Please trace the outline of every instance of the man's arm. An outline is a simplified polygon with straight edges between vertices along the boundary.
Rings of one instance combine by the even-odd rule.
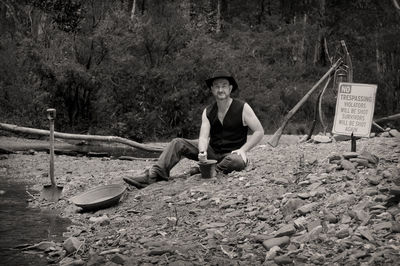
[[[260,142],[264,135],[264,130],[258,118],[251,107],[246,103],[245,103],[243,111],[243,118],[244,122],[253,132],[253,134],[249,137],[247,141],[241,148],[242,150],[246,152],[250,150]]]
[[[200,155],[201,153],[205,153],[206,154],[208,147],[209,138],[210,130],[210,123],[207,117],[206,110],[205,108],[202,114],[202,121],[200,130],[198,146],[199,151]]]
[[[232,153],[236,153],[242,156],[243,159],[246,163],[247,159],[246,152],[249,151],[260,142],[264,135],[264,130],[261,124],[261,123],[252,109],[246,102],[243,109],[243,120],[244,124],[248,126],[253,132],[253,134],[252,135],[248,137],[247,142],[238,150],[232,151]]]

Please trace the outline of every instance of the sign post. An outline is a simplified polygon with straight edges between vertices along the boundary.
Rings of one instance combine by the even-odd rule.
[[[343,82],[339,84],[334,122],[332,132],[335,134],[350,136],[352,137],[352,151],[355,151],[355,137],[369,137],[373,118],[377,86],[378,85],[371,84],[351,83]]]

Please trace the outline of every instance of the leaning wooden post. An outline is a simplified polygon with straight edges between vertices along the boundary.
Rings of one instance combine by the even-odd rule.
[[[282,124],[274,134],[268,141],[268,142],[272,147],[276,147],[278,145],[279,141],[284,129],[289,121],[303,104],[307,101],[310,96],[319,86],[326,78],[330,76],[333,71],[342,63],[342,59],[338,59],[332,66],[324,75],[307,93],[289,112],[285,117],[283,122],[282,123]]]

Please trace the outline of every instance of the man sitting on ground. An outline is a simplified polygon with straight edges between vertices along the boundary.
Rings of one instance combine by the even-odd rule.
[[[183,157],[194,160],[206,161],[208,159],[212,159],[217,160],[216,171],[226,174],[235,171],[239,171],[244,170],[248,162],[246,153],[254,147],[263,138],[264,132],[262,125],[252,109],[246,102],[231,98],[231,92],[238,90],[238,85],[233,77],[225,72],[219,72],[211,78],[206,80],[206,84],[210,89],[216,101],[205,108],[202,114],[202,120],[200,132],[198,140],[191,140],[180,138],[173,139],[164,150],[160,156],[156,164],[139,176],[133,177],[123,177],[124,181],[140,189],[145,187],[155,182],[169,179],[170,171]],[[247,138],[248,129],[254,132]]]

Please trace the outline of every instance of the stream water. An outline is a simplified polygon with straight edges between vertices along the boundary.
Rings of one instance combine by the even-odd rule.
[[[44,241],[52,241],[59,242],[63,241],[62,234],[71,223],[68,219],[62,218],[53,212],[47,211],[42,211],[38,209],[29,208],[27,200],[29,196],[27,192],[27,184],[22,183],[18,183],[13,180],[4,173],[0,173],[0,265],[48,265],[46,258],[40,256],[41,254],[30,254],[14,248],[20,245],[28,244],[32,245]]]

